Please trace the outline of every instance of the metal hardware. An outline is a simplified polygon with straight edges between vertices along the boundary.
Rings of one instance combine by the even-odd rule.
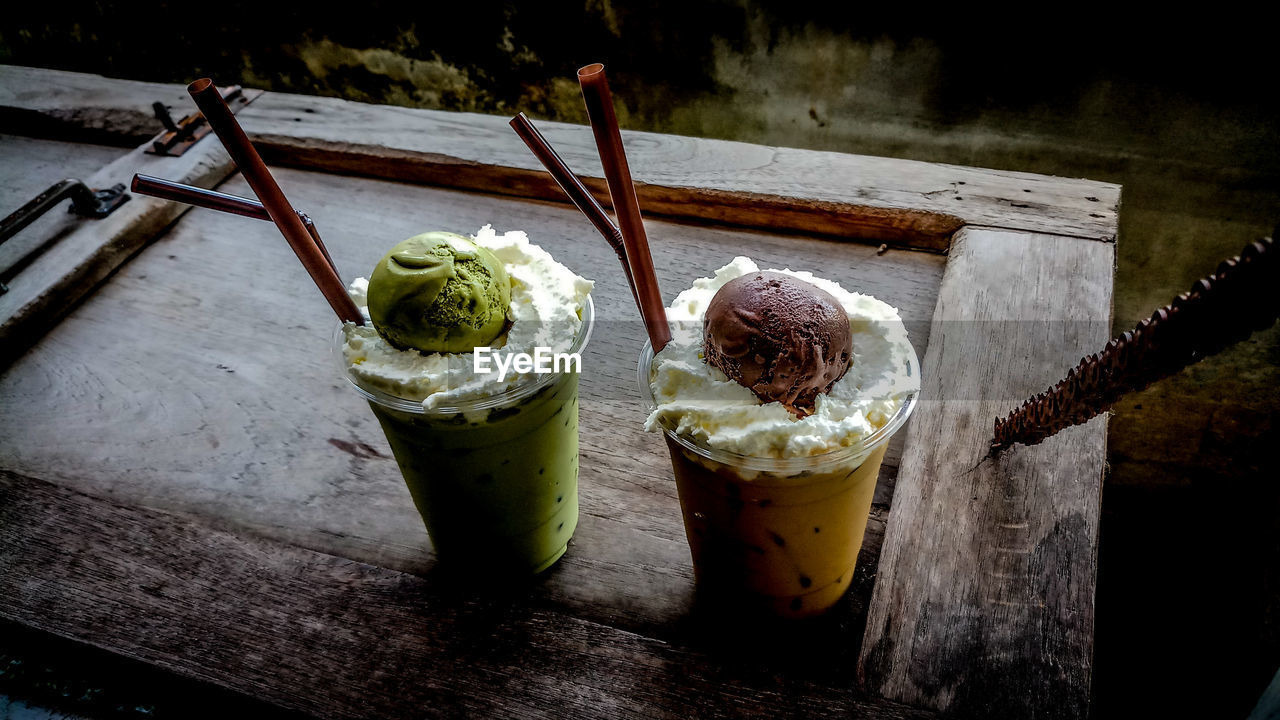
[[[2,244],[69,196],[72,202],[69,212],[91,218],[104,218],[130,198],[123,184],[117,184],[109,188],[97,190],[89,188],[81,180],[67,179],[54,185],[14,212],[0,221],[0,244]],[[24,267],[40,252],[47,248],[45,244],[23,257],[0,277],[0,295],[9,289],[3,280],[9,280],[19,270]]]
[[[155,116],[166,129],[153,139],[145,152],[149,154],[172,156],[180,156],[201,139],[210,133],[211,129],[202,114],[198,112],[186,116],[175,122],[164,104],[156,101],[152,106]],[[219,88],[219,92],[234,112],[247,105],[250,100],[239,85]]]
[[[152,104],[153,111],[157,119],[161,122],[165,129],[175,133],[179,132],[179,128],[170,115],[167,107],[162,103],[157,101]]]

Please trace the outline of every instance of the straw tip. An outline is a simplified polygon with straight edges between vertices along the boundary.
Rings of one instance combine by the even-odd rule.
[[[209,78],[200,78],[189,84],[187,88],[189,94],[194,95],[205,92],[211,87],[213,86],[213,81]]]
[[[601,74],[604,70],[604,65],[601,63],[592,63],[580,68],[577,72],[577,74],[580,79],[588,79]]]

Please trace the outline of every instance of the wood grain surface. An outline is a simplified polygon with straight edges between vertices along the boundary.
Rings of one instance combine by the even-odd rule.
[[[49,223],[39,244],[48,248],[18,271],[8,283],[9,291],[0,296],[0,369],[22,353],[80,299],[187,210],[186,206],[136,195],[105,218],[92,219],[59,212],[57,218]],[[139,147],[82,180],[91,188],[100,189],[122,184],[127,188],[135,171],[190,184],[207,185],[217,184],[232,171],[232,162],[220,145],[202,142],[180,157],[148,155]]]
[[[63,179],[81,179],[89,177],[106,165],[126,154],[128,150],[116,147],[0,134],[0,216],[7,216]],[[6,281],[11,271],[15,271],[27,257],[65,230],[71,200],[67,199],[0,245],[0,281]]]
[[[625,135],[645,206],[672,218],[647,223],[665,298],[741,253],[767,266],[808,269],[899,306],[923,361],[926,395],[909,429],[889,448],[853,591],[831,616],[811,625],[743,630],[737,619],[706,612],[697,602],[667,457],[659,438],[642,433],[634,361],[644,335],[614,255],[574,208],[556,201],[547,180],[501,118],[371,106],[266,93],[240,116],[267,156],[283,163],[452,188],[277,168],[284,192],[315,219],[345,279],[365,274],[393,242],[424,230],[521,229],[596,285],[598,325],[583,360],[581,524],[567,556],[543,579],[512,594],[461,591],[435,569],[429,543],[373,415],[341,378],[330,348],[335,319],[271,224],[196,210],[147,246],[184,208],[138,197],[93,232],[68,229],[25,295],[26,339],[49,332],[0,376],[0,611],[5,617],[309,712],[338,716],[488,713],[549,716],[566,707],[640,716],[760,715],[911,714],[897,702],[948,715],[1082,717],[1087,710],[1104,418],[982,464],[993,417],[1046,386],[1108,334],[1118,187],[1101,183],[636,133]],[[120,139],[139,133],[159,86],[0,66],[0,131],[17,118],[52,134],[87,128]],[[102,171],[109,178],[141,171],[208,186],[230,171],[216,143],[175,160],[128,155]],[[586,127],[539,123],[576,170],[599,174]],[[116,266],[120,269],[61,321],[56,317]],[[874,249],[884,239],[952,254]],[[237,176],[222,190],[249,194]]]
[[[449,717],[614,718],[823,717],[849,715],[896,719],[933,717],[927,713],[804,679],[802,673],[764,673],[740,657],[664,643],[522,601],[518,596],[484,596],[454,589],[432,577],[409,575],[234,532],[193,517],[123,506],[0,470],[0,616],[325,718]]]
[[[88,142],[119,145],[131,148],[153,138],[165,128],[155,114],[154,103],[162,103],[175,122],[198,111],[183,84],[145,82],[65,71],[0,65],[0,129],[9,132],[40,137],[66,137]],[[245,89],[245,97],[251,99],[259,97],[261,90]]]
[[[0,157],[4,157],[4,163],[0,165],[0,215],[7,215],[55,183],[64,179],[91,175],[129,151],[123,148],[4,134],[0,134]]]
[[[953,232],[968,224],[1114,241],[1120,188],[1111,184],[1004,171],[637,132],[623,132],[642,207],[648,213],[788,231],[825,234],[944,250]],[[329,98],[266,93],[239,115],[246,131],[269,162],[530,197],[562,200],[562,194],[507,125],[509,118],[364,104]],[[9,66],[0,71],[0,117],[48,117],[72,125],[77,87],[84,87],[95,128],[117,127],[122,135],[135,136],[158,95],[171,98],[180,87],[104,80],[91,75]],[[538,126],[569,164],[607,205],[599,162],[588,127],[541,121]],[[108,82],[114,91],[105,99],[99,89]]]
[[[1085,718],[1088,706],[1099,513],[1107,417],[1062,432],[1039,446],[1014,448],[993,459],[984,460],[995,417],[1060,378],[1077,358],[1102,346],[1109,337],[1113,258],[1091,242],[966,229],[955,239],[938,298],[930,345],[924,360],[922,406],[913,421],[898,478],[861,655],[861,670],[869,689],[891,699],[976,717]]]
[[[177,120],[195,109],[183,85],[143,82],[56,70],[0,65],[0,128],[7,132],[41,136],[57,135],[101,142],[110,142],[133,147],[154,136],[163,129],[152,108],[153,103],[162,102]]]
[[[344,382],[329,347],[336,320],[272,224],[197,209],[129,264],[49,334],[35,353],[17,363],[0,380],[0,406],[25,408],[23,413],[0,413],[0,451],[11,468],[117,502],[212,516],[254,534],[400,571],[423,573],[434,567],[429,542],[378,425],[364,403]],[[690,561],[666,452],[660,438],[640,431],[645,416],[635,386],[635,362],[644,334],[616,257],[579,213],[569,206],[309,172],[278,169],[276,176],[293,203],[313,216],[345,279],[367,274],[388,247],[404,237],[436,227],[472,233],[489,221],[504,229],[521,228],[577,272],[596,281],[597,324],[584,357],[581,420],[581,521],[563,569],[535,593],[581,617],[664,638],[677,639],[694,600]],[[752,255],[762,266],[810,269],[896,304],[910,321],[919,351],[926,349],[929,317],[946,258],[896,249],[879,256],[870,245],[651,221],[650,242],[666,299],[739,254]],[[862,559],[860,594],[852,595],[841,610],[846,621],[840,666],[851,679],[860,631],[850,619],[865,611],[885,514],[883,505],[874,512]],[[887,503],[901,445],[886,458],[881,503]],[[238,175],[220,189],[243,195],[248,190]],[[56,431],[59,444],[42,442]]]

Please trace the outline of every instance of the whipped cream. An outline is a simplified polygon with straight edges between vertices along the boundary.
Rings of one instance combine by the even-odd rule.
[[[491,343],[498,353],[534,353],[536,348],[549,348],[551,352],[569,352],[582,325],[582,313],[593,284],[558,262],[545,250],[529,241],[523,230],[498,234],[487,224],[473,238],[477,244],[491,251],[503,263],[511,281],[511,301],[506,315],[510,323],[506,332]],[[460,401],[491,396],[528,382],[535,375],[508,370],[502,378],[495,365],[493,372],[475,373],[472,353],[424,353],[414,350],[400,350],[387,343],[368,321],[367,278],[358,278],[349,285],[348,293],[364,315],[367,324],[344,323],[343,354],[351,373],[361,384],[406,399],[421,401],[426,410]]]
[[[654,359],[650,385],[656,405],[646,422],[646,431],[661,431],[663,426],[717,449],[755,457],[786,458],[816,455],[857,444],[887,424],[909,395],[919,391],[919,374],[907,372],[915,355],[896,308],[871,296],[847,291],[837,283],[789,269],[776,270],[812,284],[833,295],[849,316],[853,348],[850,368],[826,395],[817,395],[814,413],[799,419],[778,402],[765,403],[751,391],[704,361],[702,343],[704,313],[713,296],[726,282],[761,269],[750,258],[740,256],[715,272],[714,277],[699,279],[677,297],[667,312],[674,337]]]

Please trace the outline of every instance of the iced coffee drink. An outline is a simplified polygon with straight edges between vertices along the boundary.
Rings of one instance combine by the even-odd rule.
[[[761,270],[749,258],[739,257],[679,295],[667,311],[674,339],[654,357],[646,345],[639,364],[641,392],[652,408],[646,428],[663,433],[669,449],[700,593],[711,599],[786,617],[811,616],[831,609],[850,585],[887,441],[903,425],[913,408],[919,387],[918,362],[894,307],[803,271]]]

